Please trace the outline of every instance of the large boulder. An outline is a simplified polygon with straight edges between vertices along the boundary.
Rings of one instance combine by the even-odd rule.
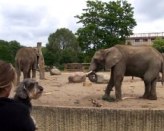
[[[50,68],[50,75],[61,75],[61,71],[55,67],[54,66],[51,70]]]
[[[108,83],[109,82],[110,76],[109,74],[97,74],[97,83]]]
[[[68,76],[68,79],[69,83],[80,83],[85,81],[86,79],[86,74],[82,72],[76,72],[69,75],[71,76]]]

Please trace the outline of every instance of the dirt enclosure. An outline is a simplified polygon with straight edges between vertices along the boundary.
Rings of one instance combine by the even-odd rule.
[[[158,99],[156,100],[150,100],[140,99],[139,97],[143,95],[144,91],[144,84],[142,80],[138,78],[134,77],[133,81],[131,77],[124,77],[124,80],[122,86],[122,90],[123,100],[119,102],[110,102],[102,100],[102,97],[107,84],[99,84],[91,83],[87,78],[85,86],[84,83],[68,83],[68,76],[73,72],[64,72],[63,71],[61,75],[52,75],[51,76],[49,72],[46,72],[46,79],[44,80],[39,80],[39,74],[37,74],[37,79],[39,82],[44,88],[44,92],[42,96],[37,100],[33,100],[33,105],[59,106],[63,106],[84,107],[93,107],[98,105],[99,107],[96,108],[109,108],[113,109],[118,108],[132,108],[134,109],[139,108],[158,109],[163,109],[164,107],[164,87],[159,81],[157,84],[157,95]],[[112,91],[111,95],[114,97],[115,95],[114,96],[115,91]],[[12,92],[11,97],[13,94]]]

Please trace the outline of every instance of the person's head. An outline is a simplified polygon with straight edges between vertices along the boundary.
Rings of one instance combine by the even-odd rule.
[[[10,93],[12,87],[15,86],[16,82],[16,76],[17,78],[15,68],[10,64],[4,61],[0,60],[0,97],[8,97]]]

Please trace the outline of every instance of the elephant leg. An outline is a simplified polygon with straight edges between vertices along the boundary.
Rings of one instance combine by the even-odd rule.
[[[105,92],[105,94],[103,98],[105,97],[107,100],[114,100],[114,99],[110,97],[110,93],[113,87],[114,85],[115,87],[115,91],[116,101],[120,101],[122,98],[122,94],[121,87],[124,75],[124,71],[126,71],[122,68],[120,68],[120,66],[123,67],[122,65],[118,65],[117,67],[112,68],[111,73],[111,78]],[[123,70],[120,70],[121,69]]]
[[[148,81],[144,81],[145,89],[143,96],[140,98],[148,99],[149,97],[151,87],[151,83]]]
[[[113,101],[114,99],[110,97],[110,93],[112,90],[114,86],[114,79],[113,70],[111,70],[111,74],[110,79],[107,86],[105,90],[105,93],[102,98],[104,100]]]
[[[114,72],[114,81],[115,91],[116,101],[118,101],[122,100],[122,92],[121,88],[123,79],[124,78],[125,70],[126,68],[124,64],[119,64],[115,67]]]
[[[113,70],[111,70],[111,74],[110,79],[106,88],[105,93],[105,94],[110,95],[110,93],[112,90],[114,86],[114,79]]]
[[[32,69],[32,78],[36,78],[36,69]]]
[[[17,85],[18,85],[20,81],[21,71],[17,71]]]
[[[122,92],[121,87],[123,79],[123,76],[121,75],[117,76],[116,75],[115,86],[115,91],[116,101],[118,101],[122,100]]]
[[[39,56],[38,58],[36,55],[35,60],[32,67],[32,78],[36,78],[36,71],[38,67],[38,62]]]
[[[156,84],[158,76],[159,73],[157,71],[150,68],[149,71],[146,72],[143,79],[144,81],[145,87],[145,91],[143,96],[142,97],[142,98],[156,100],[157,99],[156,92]]]
[[[158,79],[154,79],[156,80],[153,80],[151,84],[151,88],[149,94],[149,98],[147,99],[153,100],[157,100],[156,89],[156,83]]]
[[[31,74],[30,76],[31,70],[29,70],[27,76],[29,78],[31,78]]]
[[[26,66],[26,69],[23,70],[23,75],[24,79],[27,78],[29,78],[29,72]]]
[[[27,72],[23,72],[23,79],[28,78]]]

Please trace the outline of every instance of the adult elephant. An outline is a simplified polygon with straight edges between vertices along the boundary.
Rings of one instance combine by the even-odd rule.
[[[163,84],[163,83],[161,75],[159,74],[158,78],[158,82],[162,82],[162,86]],[[163,58],[164,61],[164,53],[161,53]]]
[[[20,49],[17,52],[15,59],[15,66],[17,74],[17,80],[18,84],[20,82],[21,70],[23,73],[23,79],[28,78],[30,78],[31,77],[30,72],[31,74],[31,69],[32,71],[32,78],[35,78],[36,76],[36,71],[38,64],[39,52],[37,48],[28,47],[24,47]]]
[[[110,48],[97,51],[94,55],[91,62],[89,69],[90,73],[88,75],[89,79],[93,77],[90,77],[96,72],[105,67],[105,69],[111,69],[111,76],[105,91],[105,93],[103,97],[104,100],[110,100],[114,99],[110,97],[110,91],[111,93],[113,87],[115,86],[115,92],[116,100],[118,101],[122,99],[121,86],[123,79],[124,76],[134,76],[139,77],[144,80],[145,87],[145,91],[142,97],[143,98],[152,100],[156,100],[157,99],[156,90],[156,84],[159,72],[162,72],[162,80],[164,77],[164,65],[162,56],[157,50],[152,47],[148,46],[133,46],[121,45],[117,45]]]

